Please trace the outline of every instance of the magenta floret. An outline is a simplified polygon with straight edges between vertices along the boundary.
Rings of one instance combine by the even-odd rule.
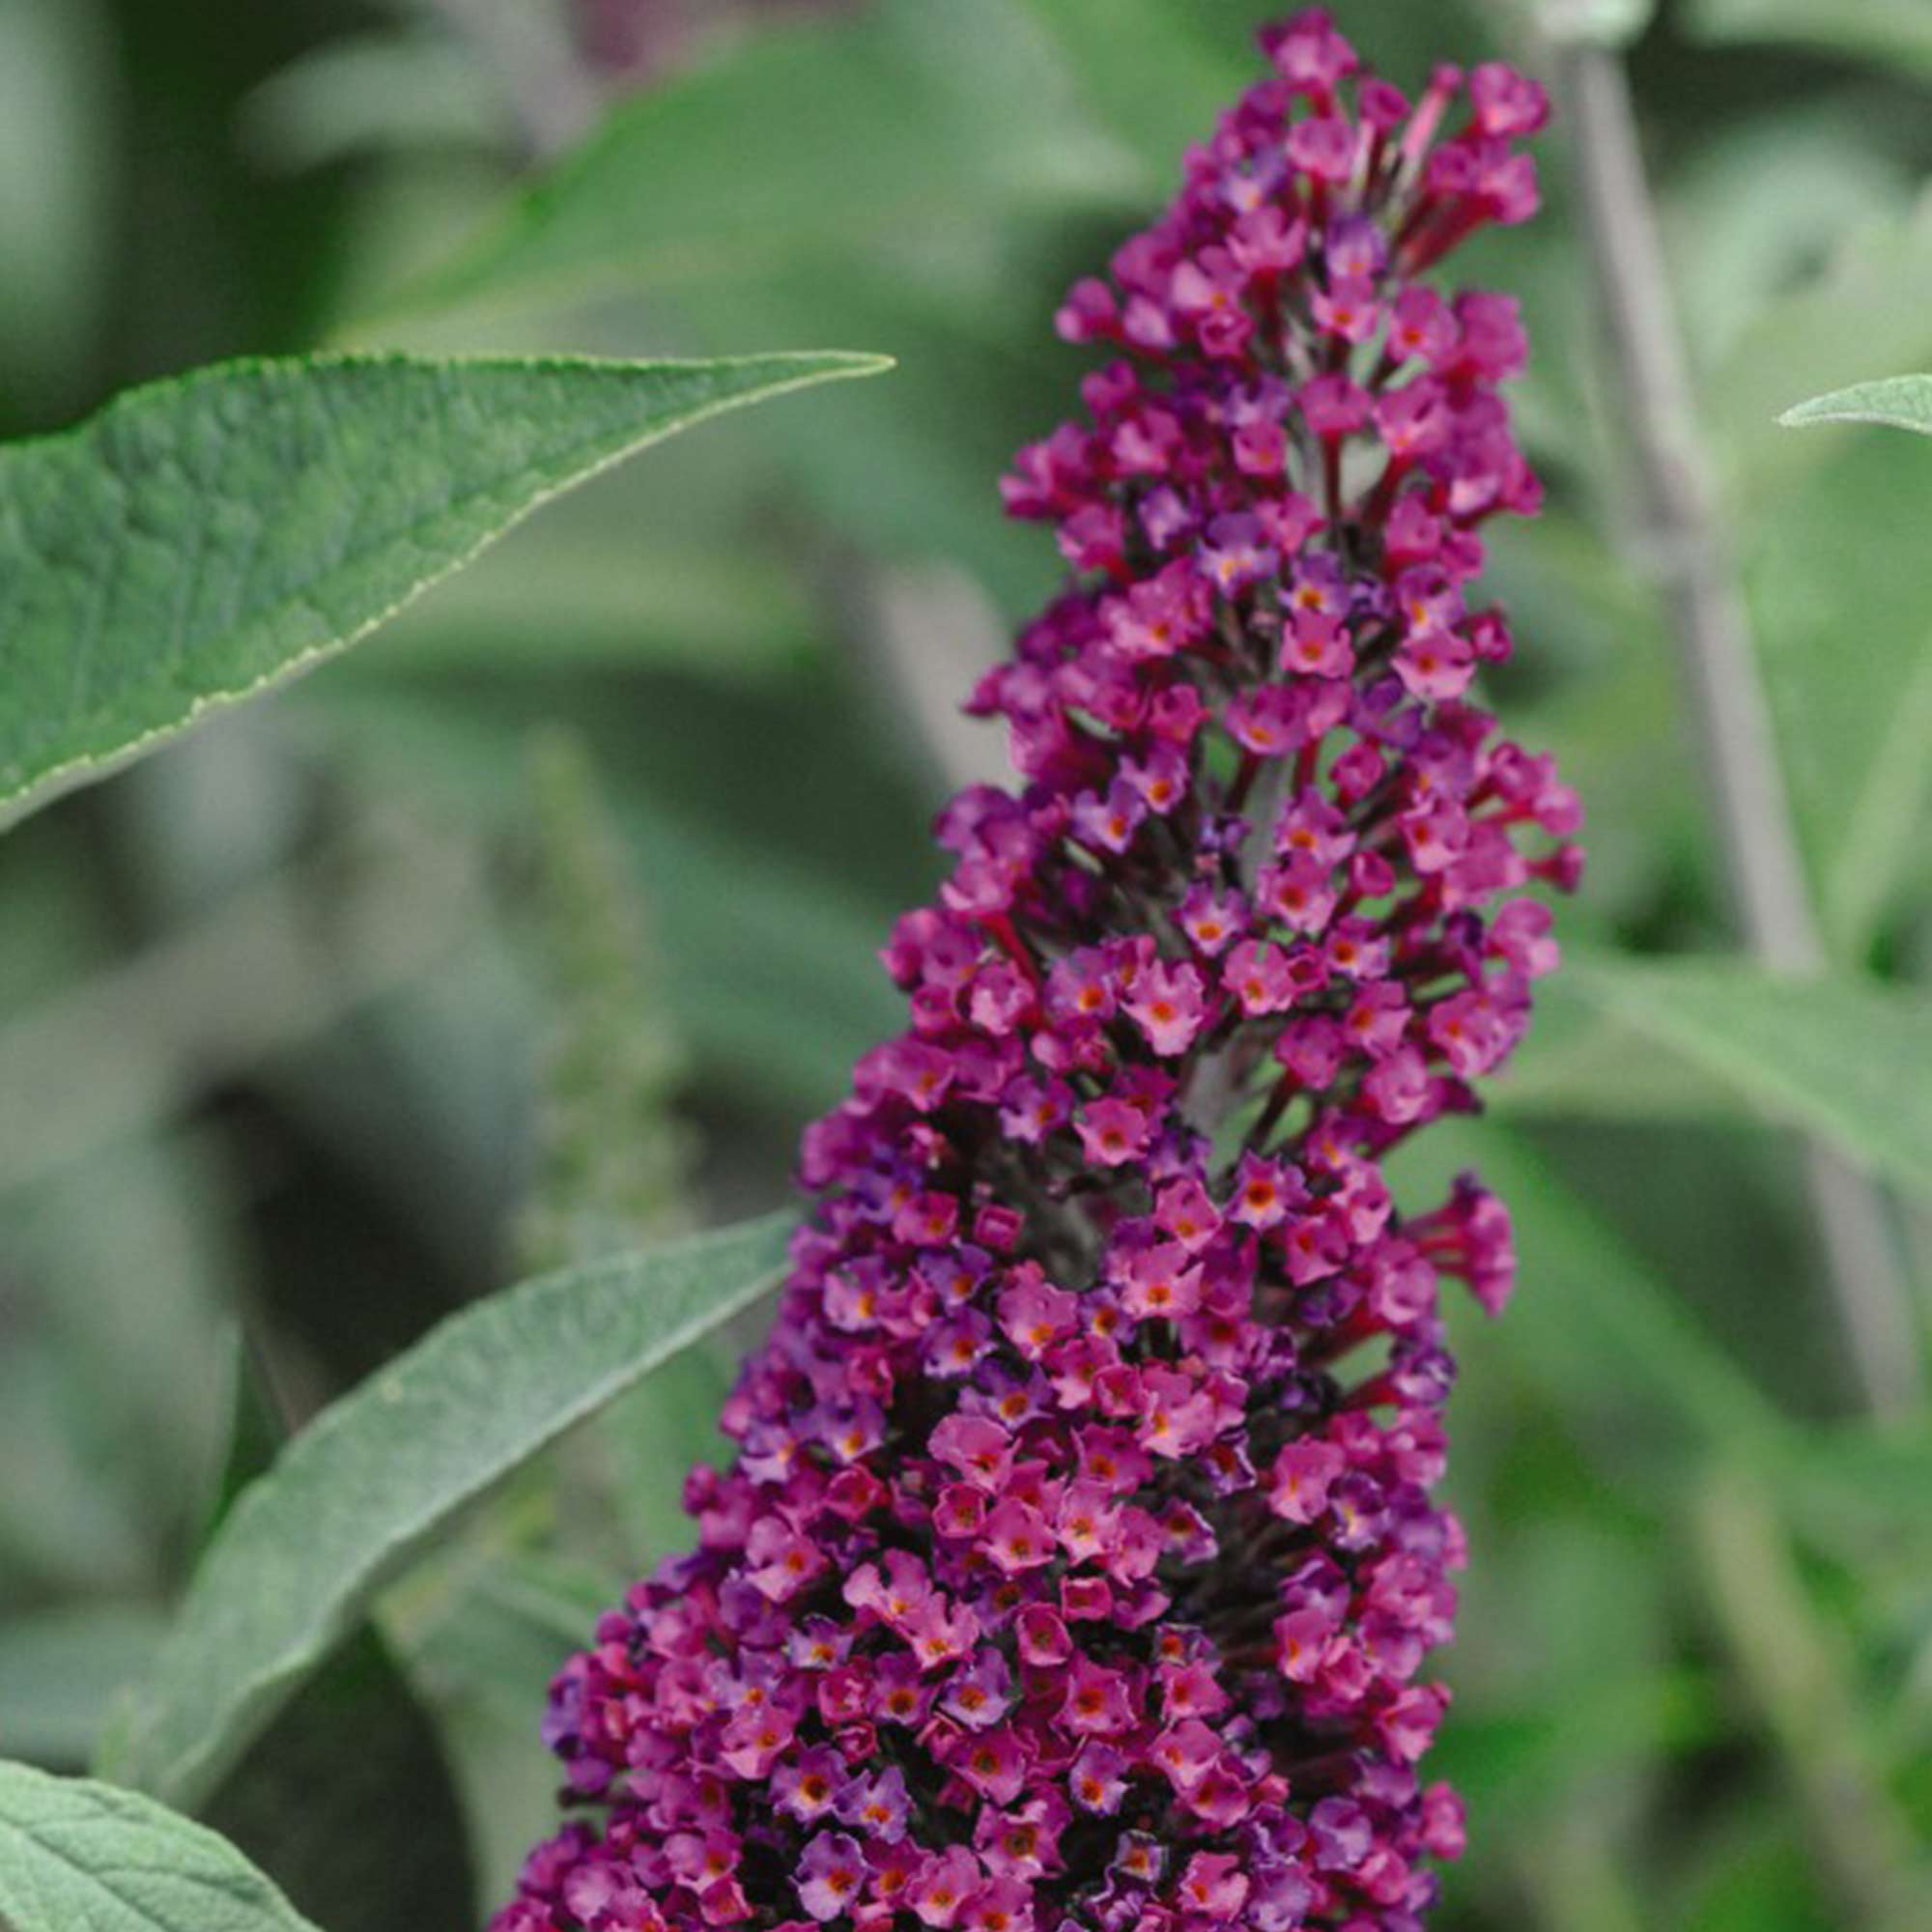
[[[800,1176],[813,1196],[771,1341],[747,1365],[723,1417],[738,1460],[687,1483],[698,1544],[637,1587],[555,1680],[545,1733],[585,1815],[537,1851],[495,1931],[1186,1932],[1415,1929],[1463,1834],[1455,1795],[1416,1775],[1448,1697],[1419,1671],[1451,1630],[1462,1531],[1433,1501],[1452,1367],[1436,1307],[1445,1275],[1498,1311],[1515,1269],[1506,1211],[1468,1179],[1433,1213],[1398,1215],[1380,1160],[1510,1053],[1556,948],[1526,884],[1575,881],[1575,797],[1468,698],[1475,672],[1511,649],[1502,614],[1469,603],[1487,520],[1538,507],[1498,390],[1525,354],[1514,304],[1492,294],[1441,295],[1414,278],[1473,229],[1533,211],[1533,167],[1511,144],[1545,119],[1535,84],[1504,69],[1438,70],[1414,109],[1314,13],[1262,37],[1274,70],[1190,156],[1180,200],[1060,311],[1062,333],[1123,352],[1082,385],[1090,416],[1022,452],[1005,491],[1013,514],[1054,523],[1074,579],[972,700],[1007,720],[1022,790],[967,789],[937,826],[955,863],[936,904],[902,918],[882,956],[911,1005],[908,1030],[860,1062],[849,1099],[805,1134]]]

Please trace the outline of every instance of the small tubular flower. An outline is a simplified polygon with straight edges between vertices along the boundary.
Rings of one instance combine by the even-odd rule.
[[[771,1339],[748,1362],[722,1417],[738,1460],[687,1482],[696,1545],[638,1584],[554,1681],[545,1731],[582,1813],[535,1853],[494,1931],[1182,1932],[1415,1929],[1463,1834],[1455,1795],[1417,1773],[1448,1697],[1420,1671],[1451,1631],[1463,1532],[1434,1502],[1452,1373],[1436,1298],[1447,1276],[1497,1312],[1515,1274],[1507,1212],[1471,1179],[1431,1212],[1399,1212],[1381,1163],[1509,1055],[1556,950],[1529,886],[1569,887],[1578,869],[1576,798],[1470,698],[1473,678],[1511,649],[1503,615],[1472,601],[1488,521],[1539,504],[1499,391],[1526,350],[1512,302],[1419,279],[1472,230],[1532,212],[1536,179],[1516,142],[1545,118],[1540,91],[1506,69],[1438,70],[1416,104],[1372,74],[1320,12],[1264,33],[1270,71],[1188,157],[1179,200],[1059,311],[1062,334],[1116,353],[1082,384],[1087,415],[1022,452],[1005,487],[1011,513],[1054,525],[1072,576],[969,707],[1006,720],[1019,789],[969,788],[938,820],[954,864],[934,903],[900,919],[882,956],[910,1006],[908,1030],[861,1061],[849,1098],[804,1135],[799,1174],[811,1198]]]

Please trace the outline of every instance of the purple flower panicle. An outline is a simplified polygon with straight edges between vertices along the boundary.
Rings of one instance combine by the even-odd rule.
[[[849,1098],[804,1136],[800,1175],[813,1196],[772,1338],[748,1363],[723,1418],[738,1458],[687,1483],[697,1546],[637,1586],[555,1680],[546,1728],[582,1814],[533,1855],[495,1931],[1187,1932],[1415,1929],[1463,1834],[1457,1798],[1416,1772],[1448,1698],[1420,1666],[1450,1633],[1463,1533],[1433,1501],[1453,1369],[1436,1306],[1445,1275],[1499,1310],[1515,1268],[1506,1211],[1470,1179],[1431,1213],[1397,1212],[1380,1159],[1435,1116],[1462,1110],[1523,1031],[1532,980],[1556,963],[1547,911],[1519,889],[1575,880],[1575,797],[1470,699],[1472,678],[1511,649],[1503,615],[1471,600],[1489,519],[1538,507],[1498,390],[1525,355],[1515,304],[1494,294],[1442,295],[1418,277],[1473,229],[1531,213],[1536,179],[1516,142],[1545,119],[1540,90],[1503,67],[1436,71],[1417,103],[1361,68],[1324,14],[1310,12],[1262,36],[1272,69],[1189,157],[1179,202],[1060,311],[1062,334],[1120,352],[1082,385],[1089,415],[1023,452],[1005,489],[1013,514],[1054,524],[1072,580],[972,700],[1007,721],[1022,790],[966,789],[937,823],[954,865],[935,902],[901,919],[882,955],[911,1007],[907,1031],[861,1060]]]

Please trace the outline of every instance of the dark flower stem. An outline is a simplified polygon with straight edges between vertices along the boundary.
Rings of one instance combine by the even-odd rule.
[[[1772,969],[1800,976],[1821,972],[1826,957],[1794,834],[1767,701],[1753,658],[1745,601],[1694,413],[1686,363],[1621,58],[1611,50],[1577,41],[1556,48],[1554,62],[1572,145],[1582,222],[1595,270],[1616,413],[1626,428],[1654,569],[1667,600],[1686,675],[1738,918],[1749,950]],[[1826,1144],[1807,1140],[1804,1150],[1806,1189],[1853,1362],[1867,1405],[1881,1415],[1911,1411],[1925,1398],[1922,1360],[1886,1204],[1875,1183]]]

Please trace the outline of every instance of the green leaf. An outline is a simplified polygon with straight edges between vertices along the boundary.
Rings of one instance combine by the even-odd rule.
[[[1781,1501],[1786,1513],[1811,1537],[1829,1546],[1863,1548],[1898,1556],[1932,1536],[1924,1500],[1932,1492],[1932,1420],[1916,1418],[1900,1424],[1848,1423],[1807,1432],[1792,1458]]]
[[[1081,87],[1120,135],[1135,146],[1163,182],[1175,178],[1186,145],[1205,137],[1223,109],[1263,71],[1256,53],[1238,42],[1218,45],[1204,10],[1174,6],[1170,0],[1028,0],[1029,6],[1073,59]]]
[[[218,1835],[136,1794],[89,1780],[59,1778],[15,1763],[0,1763],[0,1922],[11,1932],[315,1932],[267,1878]]]
[[[1823,462],[1832,450],[1832,440],[1786,436],[1776,422],[1795,395],[1856,383],[1874,367],[1910,368],[1932,362],[1932,198],[1921,197],[1906,213],[1880,217],[1847,232],[1818,272],[1789,294],[1763,306],[1702,385],[1701,406],[1740,502],[1746,509],[1776,503],[1795,476]]]
[[[828,354],[773,355],[712,363],[335,356],[226,364],[125,394],[77,430],[0,447],[0,819],[17,817],[61,790],[98,777],[214,707],[240,700],[347,646],[548,498],[638,449],[725,410],[829,379],[874,373],[890,365],[880,357]]]
[[[1920,540],[1932,481],[1928,452],[1912,437],[1862,435],[1783,439],[1822,448],[1826,459],[1791,482],[1748,520],[1746,575],[1754,636],[1793,810],[1824,927],[1836,957],[1861,965],[1891,907],[1906,909],[1906,881],[1924,854],[1928,805],[1932,807],[1932,624],[1926,616],[1932,571]]]
[[[1560,975],[1538,986],[1534,1021],[1486,1106],[1495,1118],[1510,1121],[1548,1118],[1611,1122],[1735,1122],[1753,1119],[1752,1103],[1731,1083],[1629,1024]]]
[[[1491,1122],[1443,1121],[1403,1148],[1390,1168],[1399,1202],[1424,1209],[1439,1201],[1459,1172],[1472,1167],[1509,1207],[1520,1261],[1520,1290],[1489,1345],[1511,1357],[1527,1382],[1549,1395],[1572,1429],[1598,1442],[1621,1480],[1637,1450],[1667,1456],[1673,1482],[1683,1444],[1719,1445],[1766,1464],[1784,1453],[1785,1426],[1768,1400],[1686,1304],[1555,1173],[1527,1138]]]
[[[237,1504],[209,1549],[145,1692],[101,1756],[107,1773],[178,1804],[196,1804],[410,1554],[488,1487],[773,1286],[782,1266],[790,1215],[782,1214],[528,1283],[460,1313],[314,1421]]]
[[[1748,1095],[1772,1118],[1830,1139],[1851,1157],[1921,1193],[1932,1193],[1932,1002],[1850,977],[1802,980],[1718,959],[1636,960],[1599,954],[1565,961],[1570,988]]]
[[[1903,63],[1932,71],[1932,14],[1919,0],[1691,0],[1682,24],[1693,36],[1715,42],[1771,42],[1868,57],[1884,63]]]
[[[1806,400],[1782,412],[1777,421],[1790,428],[1824,422],[1878,423],[1932,436],[1932,376],[1909,375],[1865,382]]]
[[[227,1392],[228,1426],[221,1464],[213,1484],[198,1547],[205,1548],[244,1491],[269,1469],[287,1439],[288,1430],[277,1405],[257,1340],[237,1322],[230,1351],[230,1380]]]
[[[1048,39],[1012,0],[935,7],[930,0],[886,0],[850,17],[747,36],[708,65],[641,93],[614,109],[575,155],[509,204],[494,224],[453,262],[401,293],[391,311],[399,316],[586,296],[627,285],[662,292],[803,262],[821,268],[827,251],[895,241],[928,248],[960,224],[985,226],[990,211],[1132,206],[1146,186],[1130,156],[1081,115],[1070,77]]]
[[[341,1643],[256,1739],[201,1809],[204,1820],[263,1868],[302,1911],[332,1932],[469,1932],[476,1918],[472,1857],[443,1745],[430,1717],[374,1624],[363,1622]],[[287,1435],[269,1385],[268,1366],[246,1338],[238,1337],[228,1449],[212,1512],[211,1535],[246,1489],[271,1465]]]

